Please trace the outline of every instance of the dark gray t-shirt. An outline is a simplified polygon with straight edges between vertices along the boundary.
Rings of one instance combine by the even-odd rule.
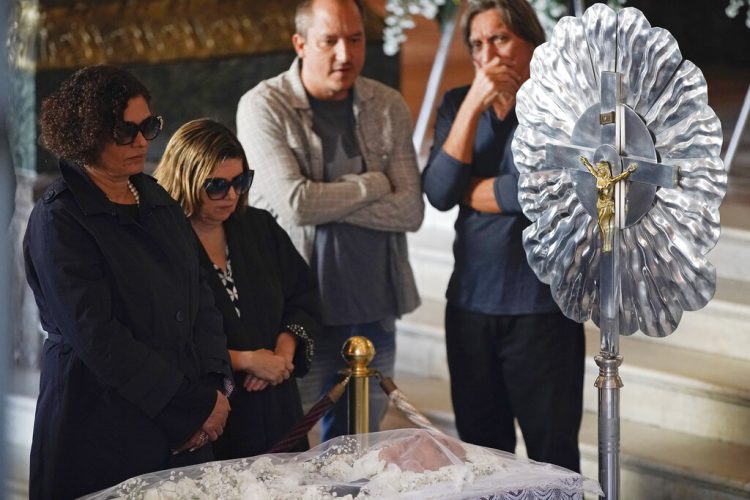
[[[317,226],[311,266],[318,280],[323,306],[323,321],[325,325],[350,325],[386,320],[386,325],[394,317],[396,308],[389,272],[388,233],[345,223],[330,223]],[[364,172],[366,168],[357,140],[352,94],[348,98],[340,101],[324,101],[308,96],[313,113],[313,130],[321,138],[324,160],[324,181],[331,182],[346,174],[358,174]]]

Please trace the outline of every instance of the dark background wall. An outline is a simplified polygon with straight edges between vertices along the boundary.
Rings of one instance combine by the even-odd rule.
[[[290,51],[238,57],[211,59],[154,64],[140,64],[126,65],[146,86],[152,94],[152,111],[163,116],[165,122],[164,131],[149,146],[148,161],[152,165],[158,162],[170,137],[180,125],[192,119],[203,117],[211,117],[235,130],[236,106],[241,96],[259,82],[276,75],[288,69],[295,56],[290,43]],[[387,56],[383,53],[380,41],[368,44],[366,63],[363,74],[398,89],[400,78],[399,56]],[[37,113],[43,99],[58,87],[74,71],[70,69],[40,71],[36,73]],[[40,145],[38,149],[38,173],[57,173],[56,159]]]
[[[683,56],[700,66],[709,65],[723,65],[740,68],[750,69],[750,29],[745,24],[747,8],[743,8],[737,17],[729,18],[725,12],[729,0],[682,0],[678,1],[656,0],[627,0],[626,7],[635,7],[642,11],[653,27],[663,27],[671,32],[678,42]]]
[[[291,41],[294,30],[293,16],[298,0],[251,1],[243,0],[40,0],[40,26],[29,30],[28,39],[35,39],[36,72],[31,76],[34,93],[26,92],[37,117],[43,100],[79,67],[105,62],[129,68],[149,89],[152,95],[152,111],[163,116],[166,129],[149,147],[148,161],[151,167],[159,160],[169,138],[182,123],[200,117],[211,117],[234,129],[236,106],[241,96],[259,82],[287,70],[294,58]],[[383,19],[371,10],[364,18],[368,44],[364,74],[397,88],[400,81],[400,58],[386,56],[382,49]],[[57,174],[56,160],[45,150],[37,145],[35,167],[38,174]]]

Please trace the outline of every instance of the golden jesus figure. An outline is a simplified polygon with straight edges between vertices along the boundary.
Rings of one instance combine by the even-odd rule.
[[[628,178],[631,173],[635,171],[637,167],[637,163],[631,163],[626,170],[616,177],[612,177],[610,164],[606,161],[598,161],[595,168],[583,155],[579,157],[581,162],[596,179],[596,186],[598,195],[596,207],[597,207],[598,224],[600,229],[600,234],[603,246],[603,252],[607,253],[612,251],[612,232],[614,228],[615,200],[614,202],[615,184],[620,181]]]

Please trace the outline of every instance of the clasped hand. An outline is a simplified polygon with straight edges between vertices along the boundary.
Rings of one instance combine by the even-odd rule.
[[[281,383],[290,377],[294,369],[293,363],[288,359],[281,355],[267,349],[260,349],[248,352],[248,354],[252,359],[248,364],[247,375],[243,384],[244,388],[249,391],[257,391],[265,389],[269,384],[273,386]]]
[[[485,64],[476,68],[475,76],[470,89],[465,99],[474,106],[477,111],[482,111],[491,105],[499,117],[503,119],[515,105],[516,94],[524,80],[520,74],[508,64],[501,62],[499,58],[495,57]]]
[[[187,450],[191,452],[196,450],[202,447],[210,441],[216,441],[222,434],[231,408],[228,399],[224,394],[217,390],[217,399],[211,413],[202,425],[200,430],[196,431],[185,443],[172,453],[176,454]]]

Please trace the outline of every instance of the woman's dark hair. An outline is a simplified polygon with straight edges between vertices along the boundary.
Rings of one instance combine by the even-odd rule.
[[[121,68],[108,65],[98,65],[80,69],[70,77],[52,94],[42,102],[40,121],[40,141],[43,146],[59,157],[83,165],[92,165],[98,160],[104,146],[108,142],[113,140],[113,128],[118,121],[122,121],[124,112],[130,99],[140,96],[150,103],[151,96],[145,86],[129,72]]]

